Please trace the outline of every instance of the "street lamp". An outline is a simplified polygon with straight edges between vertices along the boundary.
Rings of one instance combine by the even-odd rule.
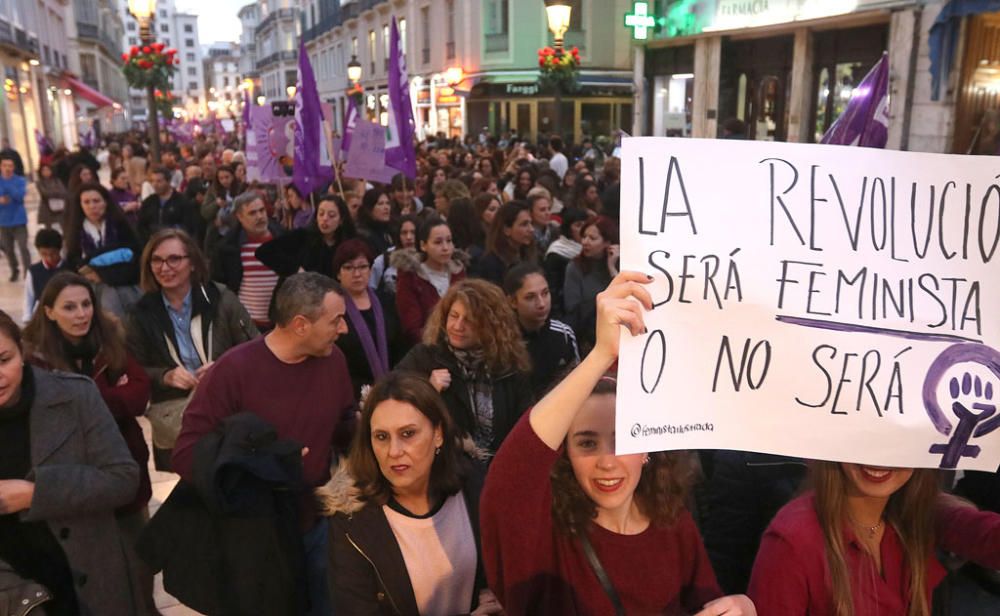
[[[263,95],[259,95],[256,100],[259,107],[260,106],[264,106],[264,105],[266,101],[266,97]]]
[[[563,0],[547,0],[546,5],[546,11],[548,26],[554,37],[554,48],[558,56],[561,55],[563,48],[563,40],[566,32],[569,28],[570,24],[572,7]]]
[[[128,6],[129,10],[139,23],[141,40],[145,46],[154,42],[153,34],[151,25],[152,17],[155,13],[156,0],[128,0]],[[147,120],[147,128],[150,145],[151,156],[154,164],[158,164],[160,160],[159,130],[155,96],[155,87],[151,83],[147,88],[147,101],[148,105]]]
[[[554,38],[554,49],[557,60],[563,55],[564,39],[565,34],[569,28],[571,19],[572,7],[563,0],[546,0],[546,13],[548,26]],[[553,130],[558,136],[561,132],[561,120],[562,86],[556,83],[555,92],[555,104]]]
[[[362,76],[362,67],[355,55],[352,55],[351,59],[347,66],[347,71],[348,79],[353,83],[359,82]]]
[[[289,100],[294,99],[295,95],[296,95],[297,89],[295,85],[290,85],[286,87],[286,93],[288,97]]]

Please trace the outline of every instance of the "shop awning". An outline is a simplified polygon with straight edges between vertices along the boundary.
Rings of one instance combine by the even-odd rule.
[[[79,80],[70,76],[64,77],[67,86],[73,90],[78,95],[98,107],[113,106],[116,102]]]
[[[951,0],[941,10],[930,30],[929,40],[930,69],[932,81],[931,100],[939,100],[942,82],[947,82],[954,61],[962,20],[968,16],[1000,10],[1000,0]]]

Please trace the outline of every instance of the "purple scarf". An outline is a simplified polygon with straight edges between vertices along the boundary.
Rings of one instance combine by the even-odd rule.
[[[374,378],[377,379],[388,373],[389,369],[387,343],[383,310],[375,294],[371,289],[366,289],[375,318],[376,329],[374,341],[362,314],[349,295],[345,295],[346,312],[350,326],[356,333],[360,341]]]

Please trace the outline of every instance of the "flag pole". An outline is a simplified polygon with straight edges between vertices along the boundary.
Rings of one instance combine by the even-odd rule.
[[[334,160],[332,163],[333,171],[334,169],[335,178],[340,195],[341,199],[346,202],[346,198],[342,184],[339,169],[338,161]]]

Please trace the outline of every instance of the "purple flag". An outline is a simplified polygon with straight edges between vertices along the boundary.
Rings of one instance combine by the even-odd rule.
[[[54,147],[51,141],[36,128],[34,131],[36,141],[39,151],[42,156],[49,155],[54,151]]]
[[[321,168],[321,151],[324,147],[322,127],[323,115],[315,78],[305,45],[304,38],[301,38],[298,55],[299,61],[299,83],[295,98],[295,115],[293,182],[302,194],[306,195],[321,188],[330,179]]]
[[[255,173],[260,175],[255,178],[264,181],[275,181],[287,178],[283,167],[292,164],[294,153],[294,123],[292,117],[274,117],[270,105],[252,108],[252,135],[248,137],[248,178],[252,180],[251,173],[251,165]]]
[[[344,129],[341,144],[342,152],[349,152],[353,132],[359,118],[359,112],[353,96],[348,96],[348,106],[344,121]]]
[[[882,57],[853,91],[851,97],[845,110],[830,127],[820,141],[824,144],[853,145],[865,147],[884,148],[888,139],[889,75],[889,65],[888,56],[885,52]]]
[[[395,16],[391,24],[388,85],[389,95],[388,124],[386,135],[386,164],[400,171],[413,180],[416,176],[416,159],[413,140],[415,125],[409,93],[409,83],[405,56],[400,46],[400,36]]]

